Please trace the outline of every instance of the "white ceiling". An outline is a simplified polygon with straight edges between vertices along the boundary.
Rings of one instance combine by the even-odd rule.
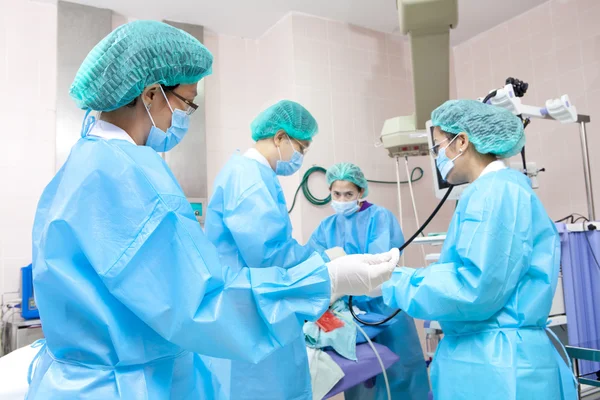
[[[76,3],[111,9],[120,14],[138,18],[165,19],[202,25],[215,32],[225,34],[250,38],[258,38],[280,19],[291,11],[296,11],[354,24],[383,32],[390,33],[398,31],[398,21],[395,0],[212,0],[67,0]],[[469,39],[548,0],[459,0],[459,26],[452,34],[452,44],[457,44]]]

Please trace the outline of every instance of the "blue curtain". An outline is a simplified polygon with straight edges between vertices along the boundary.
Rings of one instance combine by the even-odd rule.
[[[586,343],[600,341],[600,287],[600,231],[569,232],[564,224],[557,224],[561,239],[561,262],[563,277],[563,284],[567,321],[569,345],[587,347]],[[600,370],[600,363],[595,363],[584,361],[580,363],[580,374],[587,374]]]

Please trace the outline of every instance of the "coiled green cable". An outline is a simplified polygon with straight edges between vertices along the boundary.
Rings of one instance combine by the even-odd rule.
[[[331,195],[321,199],[313,195],[310,190],[308,183],[310,176],[315,173],[326,173],[326,169],[319,166],[313,166],[305,172],[303,178],[294,195],[293,201],[288,213],[292,212],[296,204],[298,195],[301,189],[308,202],[316,206],[322,206],[328,204],[331,200]],[[419,167],[415,167],[411,172],[410,180],[414,183],[422,179],[424,175],[423,169]],[[366,180],[370,183],[383,184],[397,184],[397,181],[388,181]],[[407,184],[409,181],[401,181],[400,184]],[[414,176],[418,173],[418,176]]]

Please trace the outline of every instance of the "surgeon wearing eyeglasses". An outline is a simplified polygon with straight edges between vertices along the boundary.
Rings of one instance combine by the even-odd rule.
[[[526,142],[522,121],[507,110],[472,100],[451,100],[433,111],[432,116],[436,146],[432,148],[441,177],[451,184],[471,183],[462,195],[452,219],[438,262],[425,268],[399,268],[382,289],[384,301],[390,307],[399,308],[414,318],[439,321],[444,334],[433,361],[431,374],[434,399],[439,400],[466,400],[491,399],[514,400],[539,399],[572,400],[577,398],[573,374],[551,342],[546,327],[557,283],[560,266],[560,240],[555,226],[523,173],[507,168],[502,160],[519,154]]]
[[[86,117],[81,134],[65,163],[45,189],[38,205],[33,232],[33,277],[36,299],[47,341],[32,364],[28,399],[219,399],[221,388],[212,386],[213,377],[198,354],[256,363],[296,340],[305,320],[316,320],[328,307],[333,293],[370,292],[369,285],[349,287],[342,283],[370,262],[378,274],[369,283],[377,285],[388,279],[398,259],[396,254],[354,258],[344,257],[328,264],[317,254],[289,268],[279,268],[277,259],[269,267],[257,269],[232,267],[221,263],[216,247],[206,238],[182,189],[159,153],[169,151],[183,140],[190,123],[189,116],[196,108],[197,83],[211,72],[213,55],[193,36],[161,22],[140,20],[121,26],[96,45],[78,70],[69,93],[80,109],[101,112],[98,120]],[[270,228],[273,221],[263,220],[244,229],[259,235]]]
[[[286,269],[308,260],[322,257],[310,246],[300,245],[292,236],[292,227],[279,177],[292,175],[298,171],[318,129],[317,122],[307,109],[294,101],[283,100],[264,110],[255,118],[250,127],[251,135],[256,144],[243,154],[234,154],[216,178],[212,197],[208,206],[205,224],[205,233],[218,249],[222,262],[235,270],[244,268],[259,269],[275,265]],[[311,400],[312,394],[307,353],[301,328],[293,341],[256,365],[247,362],[203,358],[226,391],[218,400],[227,399],[235,400],[252,399],[275,400],[284,399]],[[371,281],[381,275],[377,266],[364,265],[355,270],[356,275],[340,280],[355,289],[371,285]],[[287,278],[281,275],[280,284],[286,286]],[[349,257],[379,257],[366,255],[354,255]],[[305,278],[304,283],[309,284],[313,278]],[[400,256],[396,248],[394,258]],[[332,299],[340,297],[334,293]]]

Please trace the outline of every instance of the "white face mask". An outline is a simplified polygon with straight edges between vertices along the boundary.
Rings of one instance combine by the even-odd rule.
[[[333,200],[331,203],[331,207],[335,210],[336,213],[341,215],[348,216],[352,215],[358,211],[360,207],[357,201],[342,202]]]

